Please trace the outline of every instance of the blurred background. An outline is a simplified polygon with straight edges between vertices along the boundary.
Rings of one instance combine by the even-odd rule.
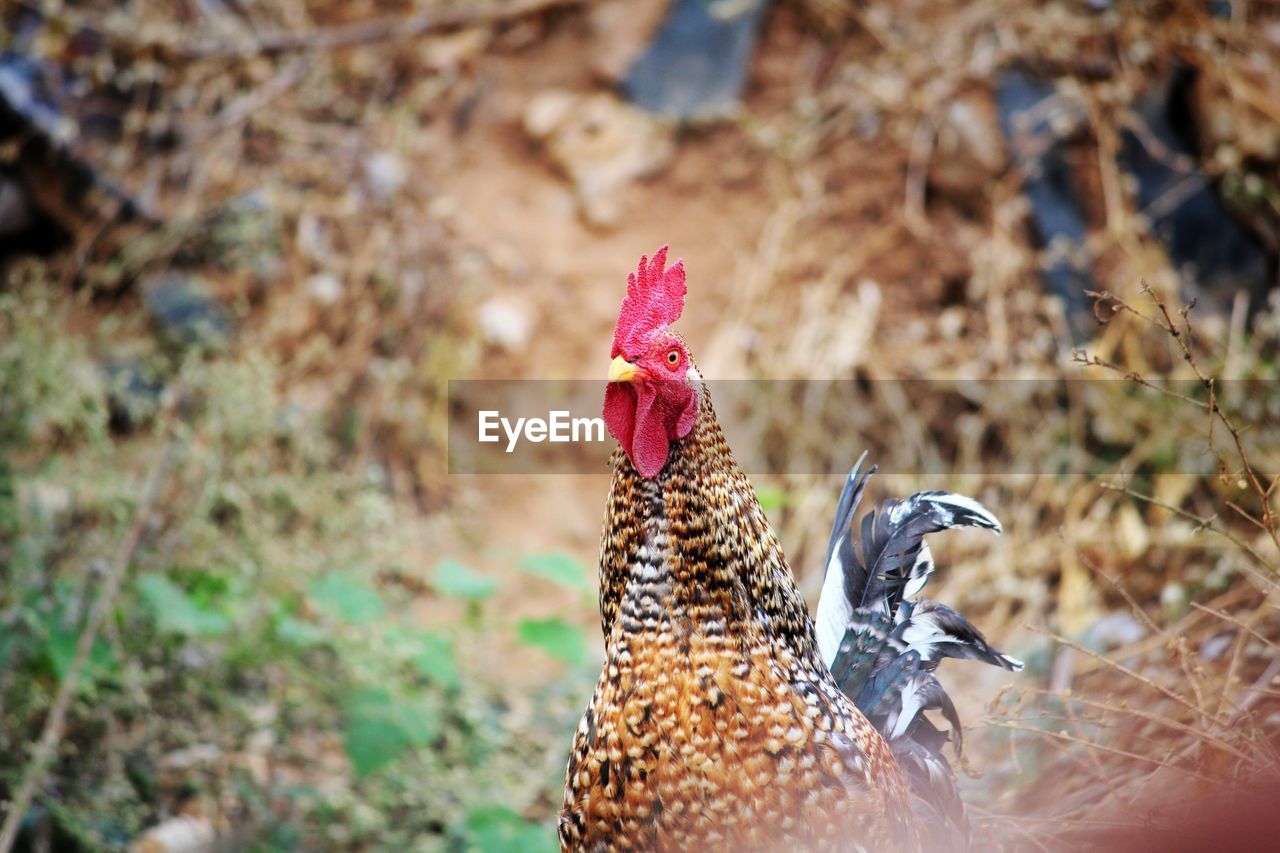
[[[955,534],[937,541],[933,596],[959,609],[1029,668],[1017,676],[956,661],[940,669],[967,725],[961,781],[984,848],[1071,849],[1156,836],[1192,804],[1253,789],[1280,761],[1278,446],[1248,443],[1251,425],[1277,423],[1280,341],[1280,4],[1266,2],[749,0],[330,0],[1,1],[0,27],[0,799],[6,803],[0,850],[552,850],[566,752],[601,663],[594,571],[609,475],[449,476],[447,380],[602,378],[625,277],[640,255],[668,242],[689,268],[690,298],[680,327],[708,377],[857,380],[867,391],[865,429],[896,473],[873,482],[872,498],[946,487],[979,498],[1002,518],[1006,535]],[[754,482],[812,607],[840,478],[770,474]],[[1051,397],[939,403],[875,379],[1102,379],[1178,390],[1160,406],[1030,385]],[[824,424],[800,407],[769,405],[754,416],[785,453],[823,444]],[[1007,469],[1049,441],[1089,450],[1100,476]],[[1214,388],[1226,378],[1252,389],[1219,404]]]

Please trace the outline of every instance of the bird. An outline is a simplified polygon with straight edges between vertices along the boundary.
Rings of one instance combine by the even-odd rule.
[[[606,656],[597,685],[572,739],[558,830],[565,851],[660,850],[912,850],[957,847],[968,842],[969,828],[943,748],[950,734],[935,727],[923,712],[940,709],[960,739],[956,709],[933,674],[941,657],[972,657],[1016,670],[1022,664],[992,648],[972,625],[952,609],[915,597],[934,568],[924,535],[960,525],[1001,532],[995,516],[971,498],[935,491],[877,505],[855,526],[856,509],[874,469],[863,470],[865,453],[844,483],[833,526],[816,620],[811,617],[780,543],[718,422],[707,386],[682,336],[671,327],[683,313],[687,287],[683,260],[668,266],[665,245],[630,273],[614,331],[602,416],[616,446],[601,542],[599,608]]]

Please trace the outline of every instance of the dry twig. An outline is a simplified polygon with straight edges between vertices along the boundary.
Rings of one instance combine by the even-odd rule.
[[[1226,726],[1226,721],[1218,718],[1177,693],[1130,668],[1053,632],[1030,625],[1024,625],[1027,629],[1048,637],[1058,643],[1096,660],[1126,675],[1171,699],[1196,714],[1202,716],[1220,726]]]
[[[1160,759],[1109,746],[1073,736],[1063,731],[1057,732],[1020,724],[1016,721],[993,723],[994,727],[1028,732],[1109,754],[1161,767],[1166,767],[1186,774],[1198,780],[1211,785],[1221,784],[1220,780],[1215,780],[1189,768],[1181,767]]]
[[[1230,500],[1226,503],[1244,519],[1265,532],[1280,552],[1280,524],[1271,507],[1271,500],[1280,476],[1274,477],[1265,485],[1248,457],[1242,438],[1246,428],[1238,427],[1220,404],[1213,379],[1203,371],[1192,347],[1194,332],[1190,317],[1195,305],[1195,299],[1178,311],[1181,326],[1174,318],[1163,299],[1144,281],[1140,289],[1151,299],[1159,313],[1158,317],[1151,317],[1135,309],[1122,299],[1108,292],[1087,292],[1095,300],[1106,301],[1115,312],[1123,311],[1136,316],[1166,333],[1174,340],[1184,360],[1195,374],[1208,396],[1207,401],[1199,401],[1151,382],[1135,371],[1127,371],[1115,364],[1080,351],[1073,354],[1073,361],[1113,371],[1136,383],[1191,404],[1207,412],[1209,416],[1207,438],[1209,451],[1218,463],[1220,476],[1229,483],[1231,467],[1215,445],[1215,428],[1219,424],[1229,433],[1238,462],[1238,474],[1251,488],[1259,500],[1261,519]]]
[[[45,722],[40,739],[34,749],[17,793],[8,805],[8,813],[0,830],[0,853],[10,853],[23,818],[55,757],[67,714],[94,644],[114,605],[126,573],[140,545],[173,459],[176,443],[172,429],[174,416],[181,402],[181,393],[173,392],[170,396],[163,432],[168,437],[146,482],[142,497],[116,559],[107,572],[101,589],[77,642],[73,658],[61,681]]]
[[[1260,564],[1274,572],[1278,570],[1277,566],[1265,558],[1247,543],[1229,531],[1215,524],[1216,516],[1201,516],[1152,496],[1134,490],[1127,486],[1118,486],[1104,482],[1101,486],[1104,490],[1117,491],[1173,513],[1186,520],[1194,522],[1197,527],[1219,535],[1246,553]],[[1260,581],[1271,588],[1278,584],[1274,579],[1261,574],[1251,567],[1249,571]]]
[[[326,50],[386,40],[414,38],[433,31],[491,23],[578,4],[581,0],[514,0],[508,3],[488,3],[479,6],[464,4],[446,9],[433,9],[406,16],[383,17],[336,27],[298,32],[282,32],[266,33],[241,43],[232,43],[219,39],[172,47],[173,51],[183,58],[195,60],[280,53],[295,50]]]

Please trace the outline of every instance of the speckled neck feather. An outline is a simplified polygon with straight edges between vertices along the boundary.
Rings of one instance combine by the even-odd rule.
[[[760,627],[815,667],[821,667],[809,616],[776,537],[761,508],[751,484],[737,464],[719,426],[708,394],[704,393],[694,429],[687,438],[674,444],[666,467],[653,479],[642,478],[623,453],[615,459],[600,569],[602,628],[607,641],[613,641],[615,617],[620,617],[622,635],[658,630],[674,617],[711,636]]]
[[[665,468],[654,478],[642,478],[620,448],[613,456],[614,474],[602,540],[600,606],[607,660],[590,705],[578,729],[569,763],[559,832],[564,850],[655,849],[777,849],[782,842],[794,849],[893,849],[914,839],[903,782],[885,741],[833,683],[817,652],[812,623],[776,537],[748,480],[735,462],[704,391],[694,429],[674,445]]]

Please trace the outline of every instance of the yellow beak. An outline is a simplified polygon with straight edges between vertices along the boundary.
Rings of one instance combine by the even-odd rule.
[[[608,382],[631,382],[642,372],[637,366],[627,361],[623,356],[619,355],[613,359],[609,366],[608,377]]]

